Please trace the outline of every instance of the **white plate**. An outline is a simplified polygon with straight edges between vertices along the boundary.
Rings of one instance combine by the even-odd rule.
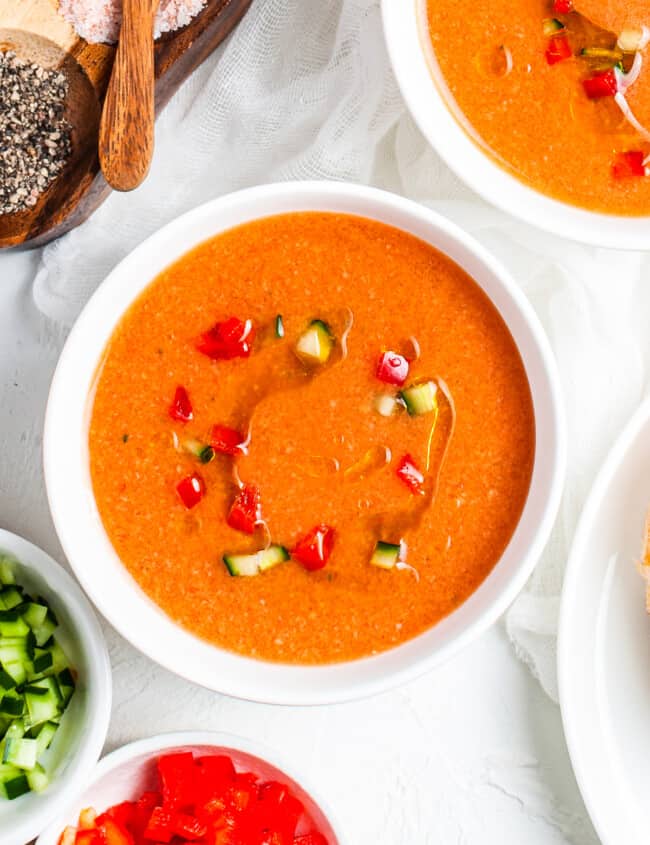
[[[650,502],[650,400],[646,400],[618,439],[601,470],[582,513],[571,552],[563,590],[559,627],[558,664],[561,708],[568,747],[580,789],[596,829],[604,845],[648,845],[648,795],[650,791],[650,617],[645,613],[644,584],[634,565],[640,555],[646,511]]]

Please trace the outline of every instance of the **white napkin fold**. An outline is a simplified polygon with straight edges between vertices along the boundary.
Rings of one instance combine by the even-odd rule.
[[[149,179],[135,194],[115,195],[83,226],[45,249],[32,290],[38,309],[60,325],[70,326],[94,289],[116,263],[152,231],[193,206],[237,188],[277,180],[327,178],[374,184],[403,194],[435,208],[470,230],[507,265],[531,300],[550,337],[559,364],[569,420],[569,478],[557,527],[535,574],[507,617],[507,630],[519,655],[527,662],[549,695],[556,700],[555,649],[558,599],[570,542],[581,504],[605,452],[646,391],[650,346],[645,337],[645,315],[650,313],[650,290],[644,280],[650,269],[649,257],[587,248],[536,231],[488,207],[461,184],[430,149],[407,114],[390,70],[377,0],[254,0],[251,10],[230,40],[188,82],[158,121],[156,158]]]

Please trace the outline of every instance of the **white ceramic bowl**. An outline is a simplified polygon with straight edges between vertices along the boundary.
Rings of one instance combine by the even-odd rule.
[[[20,537],[0,529],[0,554],[8,554],[16,559],[16,577],[18,582],[34,595],[42,595],[51,605],[61,625],[56,635],[78,674],[78,685],[53,746],[63,741],[67,749],[60,757],[52,782],[46,791],[39,794],[31,793],[13,801],[0,800],[0,842],[4,845],[23,845],[44,829],[61,810],[71,804],[84,787],[102,751],[108,728],[111,706],[112,683],[109,658],[101,629],[89,603],[73,579],[45,552]]]
[[[564,429],[554,362],[545,335],[529,303],[505,270],[469,236],[445,219],[410,201],[370,188],[326,182],[320,183],[290,183],[254,188],[220,198],[186,214],[145,241],[112,272],[91,299],[70,334],[54,377],[46,415],[44,446],[45,475],[51,511],[64,550],[81,583],[106,618],[141,651],[170,670],[200,684],[231,695],[270,703],[313,704],[345,700],[372,694],[419,675],[472,639],[504,611],[527,580],[547,539],[559,503],[565,470]],[[401,228],[433,244],[457,262],[481,285],[503,316],[521,352],[532,390],[537,429],[537,451],[530,493],[517,530],[497,566],[473,596],[445,620],[415,639],[378,656],[341,664],[305,667],[263,662],[231,653],[204,642],[174,623],[142,591],[121,564],[105,532],[92,494],[87,443],[92,388],[98,362],[114,329],[127,307],[160,271],[197,244],[219,232],[260,216],[302,210],[328,210],[367,216]]]
[[[346,845],[347,841],[338,826],[331,811],[310,786],[270,749],[241,737],[215,732],[179,732],[156,736],[131,743],[113,752],[100,761],[85,788],[79,795],[76,803],[67,813],[59,813],[58,818],[50,824],[37,840],[36,845],[57,845],[59,836],[66,825],[75,825],[81,808],[94,807],[98,812],[123,801],[136,799],[146,790],[157,789],[156,759],[164,753],[191,751],[198,755],[226,753],[232,757],[237,770],[255,772],[263,780],[278,780],[289,785],[294,795],[301,801],[312,820],[328,839],[329,845]]]
[[[402,94],[411,113],[425,137],[452,170],[471,188],[489,202],[519,219],[560,236],[599,246],[626,249],[647,249],[649,241],[650,217],[624,217],[591,212],[551,198],[529,187],[501,168],[472,140],[452,114],[432,74],[430,51],[427,40],[425,0],[382,0],[382,6],[385,36],[393,68]]]

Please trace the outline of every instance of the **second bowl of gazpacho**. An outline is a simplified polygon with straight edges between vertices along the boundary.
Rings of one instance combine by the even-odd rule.
[[[45,468],[50,505],[61,542],[85,590],[120,632],[151,658],[193,681],[233,695],[272,702],[315,703],[366,695],[421,673],[495,620],[524,584],[546,540],[559,502],[564,470],[564,442],[554,364],[540,325],[522,293],[499,265],[459,228],[418,205],[378,190],[323,182],[260,187],[221,198],[189,213],[150,238],[118,266],[93,296],[69,337],[54,379],[45,424]]]
[[[650,212],[650,5],[646,0],[501,0],[478,4],[469,0],[382,0],[385,34],[395,73],[406,102],[425,136],[451,168],[475,190],[511,214],[557,234],[603,247],[646,249]]]

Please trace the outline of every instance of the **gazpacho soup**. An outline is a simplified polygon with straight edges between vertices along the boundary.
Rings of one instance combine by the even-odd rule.
[[[454,115],[473,139],[501,166],[539,191],[560,200],[595,211],[636,216],[650,215],[650,3],[646,0],[495,0],[481,4],[468,0],[420,0],[427,8],[428,32],[424,45],[431,57],[434,75]]]
[[[535,447],[535,424],[529,384],[520,355],[503,320],[479,286],[455,263],[418,238],[374,220],[334,213],[306,212],[267,217],[229,230],[195,248],[159,275],[134,302],[115,330],[98,371],[89,432],[91,475],[97,507],[116,553],[143,590],[179,625],[222,648],[269,661],[318,664],[348,660],[387,650],[425,631],[463,602],[494,568],[517,526],[530,486]]]

